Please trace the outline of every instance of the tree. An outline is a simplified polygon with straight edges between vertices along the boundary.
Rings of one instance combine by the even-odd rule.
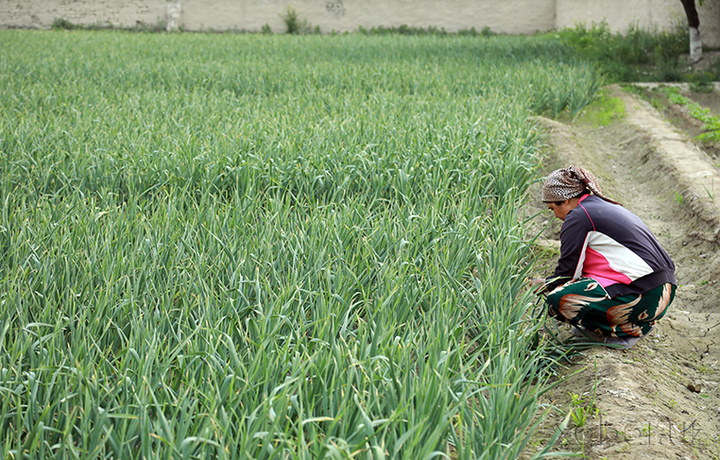
[[[699,18],[694,0],[681,0],[687,17],[689,30],[690,48],[690,61],[694,64],[702,59],[702,44],[699,26],[700,26]],[[703,0],[699,0],[701,6]]]

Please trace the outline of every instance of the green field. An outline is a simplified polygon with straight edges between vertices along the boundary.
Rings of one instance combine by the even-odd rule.
[[[539,337],[535,301],[523,279],[532,267],[531,242],[518,209],[536,176],[543,145],[531,115],[575,117],[601,84],[596,71],[552,39],[543,37],[377,36],[285,36],[0,30],[0,412],[2,458],[167,458],[338,459],[515,458],[522,449],[532,454],[544,448],[528,443],[535,422],[544,423],[539,399],[550,358]]]

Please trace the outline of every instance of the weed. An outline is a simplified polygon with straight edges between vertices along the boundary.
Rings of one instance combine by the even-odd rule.
[[[601,90],[593,101],[587,106],[585,117],[591,123],[596,126],[605,126],[616,120],[624,118],[626,114],[624,104],[620,98],[610,96],[606,90]]]
[[[54,30],[74,30],[80,28],[79,26],[63,18],[57,18],[52,22],[51,27]]]
[[[712,93],[714,90],[714,82],[717,76],[713,72],[707,71],[701,71],[703,72],[698,72],[689,76],[688,80],[690,83],[690,88],[692,92],[697,93]]]
[[[680,192],[676,191],[675,191],[673,195],[673,201],[677,204],[681,206],[682,206],[684,202],[684,198],[682,194]]]
[[[603,70],[607,80],[611,82],[650,81],[716,80],[720,77],[720,69],[713,69],[699,76],[688,70],[685,62],[681,57],[689,49],[686,25],[679,24],[671,31],[659,33],[642,30],[634,26],[626,34],[612,34],[606,22],[589,24],[579,24],[573,28],[566,28],[556,33],[558,38],[574,48],[582,55],[598,63]]]
[[[159,21],[153,24],[149,24],[144,22],[138,22],[135,26],[129,27],[117,27],[109,23],[105,24],[90,24],[90,25],[74,23],[68,20],[61,18],[59,18],[54,20],[51,26],[51,30],[90,30],[95,31],[106,30],[110,30],[114,29],[127,31],[149,33],[154,33],[165,32],[167,28],[167,25],[165,21]]]
[[[708,367],[708,366],[700,364],[699,366],[698,364],[698,371],[702,374],[709,375],[713,373],[713,369]],[[706,282],[705,282],[706,284],[708,283]]]
[[[712,202],[714,202],[714,192],[710,192],[712,191],[709,189],[715,190],[714,183],[714,177],[711,182],[710,188],[709,188],[704,184],[703,183],[704,190],[705,188],[706,193],[711,201]]]
[[[298,12],[291,6],[287,6],[285,13],[280,15],[286,26],[286,34],[299,35],[308,34],[313,32],[313,28],[306,19],[300,17]],[[318,35],[320,32],[319,25],[314,30]]]
[[[651,437],[653,432],[654,427],[648,423],[647,425],[642,427],[641,432],[642,436],[647,437]]]
[[[598,382],[597,377],[597,363],[595,363],[595,380],[592,391],[592,396],[590,401],[586,401],[584,396],[570,392],[571,400],[571,408],[570,415],[576,427],[580,428],[584,427],[591,416],[597,415],[598,410],[595,406],[595,400]]]
[[[667,106],[663,100],[657,97],[651,97],[650,102],[651,106],[660,111],[664,110]]]
[[[572,409],[571,414],[572,419],[576,427],[581,428],[585,426],[589,418],[595,411],[594,407],[590,406],[583,406]]]
[[[620,453],[627,453],[631,451],[631,446],[629,442],[623,442],[622,444],[617,447],[616,446],[616,451]],[[630,438],[626,438],[622,432],[618,432],[618,435],[624,436],[623,437],[619,439],[628,439]]]

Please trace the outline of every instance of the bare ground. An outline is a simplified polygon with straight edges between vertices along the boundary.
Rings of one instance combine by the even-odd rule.
[[[662,114],[643,99],[617,87],[610,87],[611,95],[624,101],[626,115],[601,128],[581,119],[569,124],[541,119],[548,147],[543,172],[574,164],[585,166],[597,176],[606,194],[622,203],[644,220],[676,263],[678,287],[676,298],[669,311],[651,334],[628,351],[595,346],[584,350],[566,362],[558,371],[567,378],[547,395],[547,402],[575,413],[554,449],[580,453],[589,459],[720,459],[720,258],[717,247],[720,242],[720,176],[715,159],[701,150],[688,127],[693,123],[679,108],[669,108]],[[548,212],[535,219],[539,226],[547,225],[543,240],[548,248],[558,247],[559,224]],[[566,415],[557,411],[547,419],[542,435],[547,437]],[[720,108],[720,90],[704,95],[702,103]],[[532,204],[536,212],[545,208],[538,198]],[[561,332],[568,337],[567,327],[561,326]]]

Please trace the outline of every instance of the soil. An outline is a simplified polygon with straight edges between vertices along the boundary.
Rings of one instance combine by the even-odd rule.
[[[615,199],[643,219],[675,262],[678,287],[676,297],[667,314],[650,334],[627,351],[598,345],[585,348],[576,345],[568,359],[561,361],[557,373],[565,377],[546,396],[546,402],[561,408],[546,419],[539,436],[547,440],[571,410],[574,414],[552,450],[576,452],[590,459],[720,459],[720,266],[720,173],[712,146],[706,146],[695,140],[697,126],[685,110],[666,102],[657,109],[652,105],[652,87],[631,91],[614,86],[605,89],[614,97],[624,101],[625,114],[605,126],[593,125],[588,117],[565,123],[540,118],[539,122],[546,136],[547,152],[543,162],[543,174],[573,164],[584,166],[595,174],[606,195]],[[551,272],[557,255],[560,222],[548,210],[534,219],[550,256],[542,270]],[[683,94],[717,113],[720,108],[720,88],[712,92],[697,94],[685,88]],[[537,192],[533,196],[533,212],[546,209]],[[573,343],[567,326],[559,324],[560,337]],[[648,99],[641,97],[637,92],[646,92]]]

